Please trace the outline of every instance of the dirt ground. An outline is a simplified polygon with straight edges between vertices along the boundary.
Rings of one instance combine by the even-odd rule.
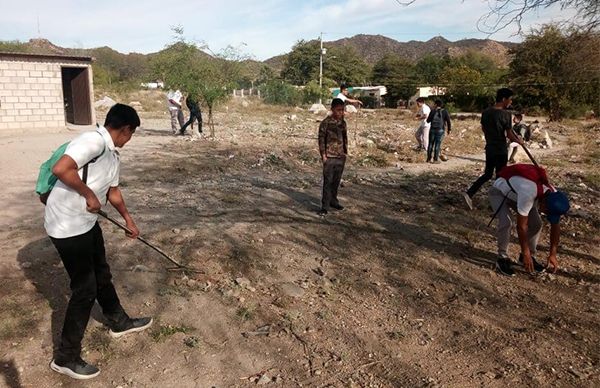
[[[481,132],[475,119],[455,120],[453,135],[443,143],[450,161],[436,166],[423,163],[425,156],[412,150],[414,121],[409,113],[389,110],[358,113],[349,118],[350,156],[339,197],[347,209],[318,218],[321,176],[316,140],[318,121],[323,117],[298,110],[268,107],[251,100],[247,107],[231,101],[216,115],[215,139],[171,137],[166,111],[142,112],[142,127],[122,152],[122,191],[143,236],[185,263],[203,269],[204,274],[175,272],[155,253],[106,222],[101,222],[116,287],[127,311],[133,316],[152,315],[156,320],[150,331],[115,340],[109,337],[99,308],[95,309],[85,337],[83,358],[101,367],[100,377],[82,384],[52,372],[48,367],[61,325],[69,293],[67,276],[52,245],[43,232],[43,208],[33,192],[38,166],[59,145],[77,134],[77,130],[0,137],[0,166],[2,210],[0,228],[0,387],[248,387],[258,385],[289,387],[411,387],[537,386],[592,387],[600,385],[599,361],[600,224],[599,123],[594,121],[543,125],[554,141],[553,149],[532,150],[555,184],[569,192],[573,211],[564,220],[559,258],[560,272],[531,278],[523,273],[509,279],[494,272],[495,242],[485,187],[475,200],[476,211],[467,210],[460,193],[480,174],[483,164]],[[548,247],[548,228],[546,224],[540,246],[539,259],[544,262]],[[514,239],[511,252],[516,257],[519,249]]]

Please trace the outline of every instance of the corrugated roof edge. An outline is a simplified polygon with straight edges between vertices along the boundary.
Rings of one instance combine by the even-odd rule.
[[[0,52],[0,59],[9,57],[16,58],[44,59],[49,60],[68,60],[73,61],[92,62],[96,59],[94,57],[80,56],[67,55],[47,54],[24,53],[22,52]]]

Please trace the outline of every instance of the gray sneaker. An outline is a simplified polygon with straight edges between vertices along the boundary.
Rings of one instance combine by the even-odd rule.
[[[79,357],[75,361],[61,362],[56,360],[52,360],[50,364],[51,369],[56,372],[66,375],[74,379],[83,380],[91,379],[99,375],[100,372],[98,368],[94,366],[89,364]]]
[[[109,332],[110,336],[114,338],[118,338],[124,335],[131,333],[143,331],[152,325],[153,319],[149,317],[142,318],[138,318],[130,319],[121,327],[110,328]]]

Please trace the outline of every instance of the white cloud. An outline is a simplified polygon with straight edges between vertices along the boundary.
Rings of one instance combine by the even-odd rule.
[[[248,51],[260,59],[286,52],[298,39],[315,39],[322,30],[327,41],[361,33],[382,34],[400,40],[425,40],[440,34],[451,40],[467,37],[486,37],[476,31],[476,20],[488,11],[487,0],[419,0],[407,7],[400,6],[395,0],[311,0],[303,1],[281,0],[245,0],[176,2],[172,3],[156,0],[132,0],[125,2],[118,0],[105,0],[101,2],[83,2],[72,0],[35,0],[16,2],[9,0],[0,0],[0,39],[15,39],[26,40],[37,35],[37,17],[39,17],[42,36],[59,45],[93,47],[107,45],[124,52],[147,52],[159,50],[172,40],[171,25],[181,24],[189,37],[207,42],[214,51],[231,44],[236,45],[244,42]],[[526,28],[533,23],[547,22],[559,16],[570,17],[574,13],[562,12],[557,6],[539,13],[528,15],[525,21]],[[511,27],[491,37],[500,40],[519,40],[514,35],[515,27]]]

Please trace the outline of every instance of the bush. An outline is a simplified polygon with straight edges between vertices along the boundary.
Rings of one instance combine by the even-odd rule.
[[[318,82],[314,81],[310,81],[305,87],[302,91],[303,97],[303,103],[308,104],[316,103],[320,100],[318,99],[327,100],[330,94],[328,89],[324,87],[319,87]]]
[[[266,104],[295,106],[298,105],[302,102],[302,94],[300,90],[291,84],[276,80],[272,80],[267,82],[260,87],[262,98]]]

